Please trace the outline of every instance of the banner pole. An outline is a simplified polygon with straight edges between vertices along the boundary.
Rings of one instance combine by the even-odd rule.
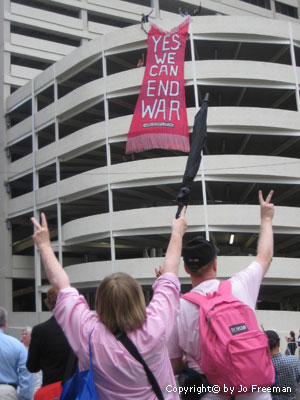
[[[203,208],[204,220],[206,240],[209,240],[209,233],[208,220],[207,205],[206,186],[204,170],[204,165],[203,150],[201,151],[202,161],[200,167],[201,180],[203,200]],[[190,42],[191,50],[192,66],[193,80],[194,88],[195,106],[198,111],[199,108],[199,104],[198,89],[196,73],[195,56],[194,41],[192,29],[192,24],[190,24],[189,27]]]

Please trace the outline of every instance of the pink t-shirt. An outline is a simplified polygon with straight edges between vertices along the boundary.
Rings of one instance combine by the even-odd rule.
[[[91,312],[83,296],[79,295],[78,291],[74,288],[69,287],[60,291],[57,299],[56,306],[53,312],[58,322],[61,326],[71,346],[79,360],[79,366],[81,370],[89,369],[89,359],[88,342],[91,331],[95,328],[91,338],[92,355],[94,376],[98,395],[101,400],[114,400],[135,399],[152,400],[156,398],[142,365],[132,357],[124,347],[105,326],[94,312]],[[128,334],[131,339],[155,376],[161,388],[165,400],[179,399],[178,394],[170,389],[176,385],[168,354],[167,345],[174,323],[179,311],[179,298],[180,284],[177,276],[171,273],[165,273],[155,281],[153,287],[154,295],[146,311],[146,319],[142,328]]]
[[[187,362],[189,367],[199,372],[203,372],[195,361],[196,359],[199,364],[201,359],[199,345],[199,307],[188,300],[180,299],[180,312],[176,321],[168,346],[169,354],[171,359],[181,358],[185,352]],[[256,262],[252,262],[247,268],[241,271],[230,278],[232,285],[232,291],[233,295],[244,303],[249,305],[254,311],[263,275],[262,266]],[[212,279],[203,282],[191,290],[204,295],[209,292],[217,291],[220,281],[216,279]]]

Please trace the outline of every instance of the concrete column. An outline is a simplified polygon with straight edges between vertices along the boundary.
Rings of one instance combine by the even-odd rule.
[[[159,0],[151,0],[151,6],[154,10],[154,15],[156,19],[160,19],[160,13]]]
[[[293,30],[292,26],[293,26],[289,21],[288,26],[289,26],[290,46],[290,51],[292,63],[293,71],[294,71],[295,87],[295,94],[297,106],[297,111],[300,112],[300,103],[299,86],[297,69],[295,53],[294,47],[293,34]]]
[[[113,193],[111,187],[110,178],[111,156],[110,146],[109,142],[108,133],[109,109],[109,105],[108,103],[106,87],[107,69],[106,57],[104,49],[104,37],[102,37],[102,62],[104,85],[105,89],[104,94],[104,107],[105,121],[106,121],[105,125],[106,147],[106,161],[108,169],[107,178],[108,198],[110,225],[110,235],[111,257],[111,268],[112,266],[111,272],[114,273],[115,271],[115,262],[116,258],[115,243],[112,227],[113,203]]]
[[[151,299],[151,291],[148,289],[147,288],[144,292],[146,305],[148,305],[150,303]]]
[[[37,102],[37,98],[35,94],[34,87],[34,78],[31,82],[32,88],[32,94],[31,98],[32,104],[31,114],[32,120],[32,162],[33,184],[33,194],[34,192],[33,205],[34,216],[38,221],[40,218],[40,213],[37,209],[36,204],[36,193],[39,186],[39,179],[38,172],[36,169],[36,162],[35,157],[38,147],[37,134],[35,130],[35,115],[38,109]],[[41,283],[41,261],[40,254],[36,246],[34,246],[34,264],[35,286],[35,303],[36,319],[36,323],[39,323],[42,310],[42,301],[40,289]]]
[[[143,253],[142,257],[145,258],[149,258],[148,250],[147,249],[143,249]]]
[[[298,0],[297,2],[298,8],[297,6],[298,16],[298,20],[300,16],[300,0]]]
[[[273,16],[274,20],[275,18],[276,13],[275,4],[275,0],[270,0],[271,9]],[[298,0],[298,10],[299,8],[300,0]],[[299,15],[299,10],[298,13]]]
[[[150,251],[150,256],[151,258],[155,258],[156,256],[156,249],[155,248],[151,248]]]
[[[9,163],[9,158],[7,158],[5,150],[7,146],[7,128],[5,123],[6,105],[5,100],[10,93],[10,85],[5,84],[4,78],[6,75],[10,75],[10,54],[6,52],[1,52],[0,73],[0,85],[3,89],[0,98],[0,106],[2,111],[1,116],[1,125],[2,127],[0,135],[0,170],[3,172],[0,187],[0,202],[1,206],[0,215],[0,290],[0,305],[6,308],[9,314],[12,312],[12,243],[11,230],[7,230],[6,221],[8,217],[8,206],[9,196],[3,183],[8,179],[7,171],[7,167]],[[10,9],[10,4],[9,0],[2,0],[0,3],[0,17],[3,22],[2,27],[0,30],[0,44],[3,50],[5,43],[10,43],[10,27],[9,22],[4,20],[4,13]]]
[[[163,257],[163,249],[161,248],[157,248],[156,251],[156,256],[159,257]]]
[[[80,12],[80,17],[82,21],[82,26],[84,31],[88,32],[88,11],[84,9],[81,9]],[[84,38],[82,38],[81,41],[81,45],[82,45],[88,42],[88,39]]]

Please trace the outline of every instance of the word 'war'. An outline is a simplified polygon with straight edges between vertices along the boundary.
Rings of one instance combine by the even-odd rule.
[[[172,100],[169,102],[169,107],[167,107],[168,105],[165,99],[160,99],[159,102],[156,98],[152,106],[148,104],[146,106],[144,100],[142,100],[142,118],[145,118],[149,113],[149,118],[152,119],[157,119],[159,115],[159,117],[163,118],[163,120],[167,120],[171,121],[172,119],[172,114],[175,113],[175,117],[177,117],[177,120],[180,121],[179,108],[180,110],[180,102],[176,100]],[[168,116],[167,118],[167,114],[168,112]]]

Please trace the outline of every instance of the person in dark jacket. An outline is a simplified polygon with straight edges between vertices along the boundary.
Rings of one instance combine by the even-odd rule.
[[[43,380],[42,387],[56,382],[68,380],[76,370],[77,360],[61,328],[53,315],[51,318],[44,322],[33,327],[31,335],[31,339],[28,352],[28,357],[26,365],[27,369],[32,373],[42,370],[43,376]],[[52,287],[47,291],[47,297],[45,301],[47,307],[51,312],[55,307],[57,294]]]
[[[145,15],[144,13],[141,14],[142,18],[141,19],[141,29],[145,29],[144,28],[143,24],[146,23],[150,22],[149,21],[149,16],[152,14],[153,10],[154,9],[152,9],[149,14]]]

